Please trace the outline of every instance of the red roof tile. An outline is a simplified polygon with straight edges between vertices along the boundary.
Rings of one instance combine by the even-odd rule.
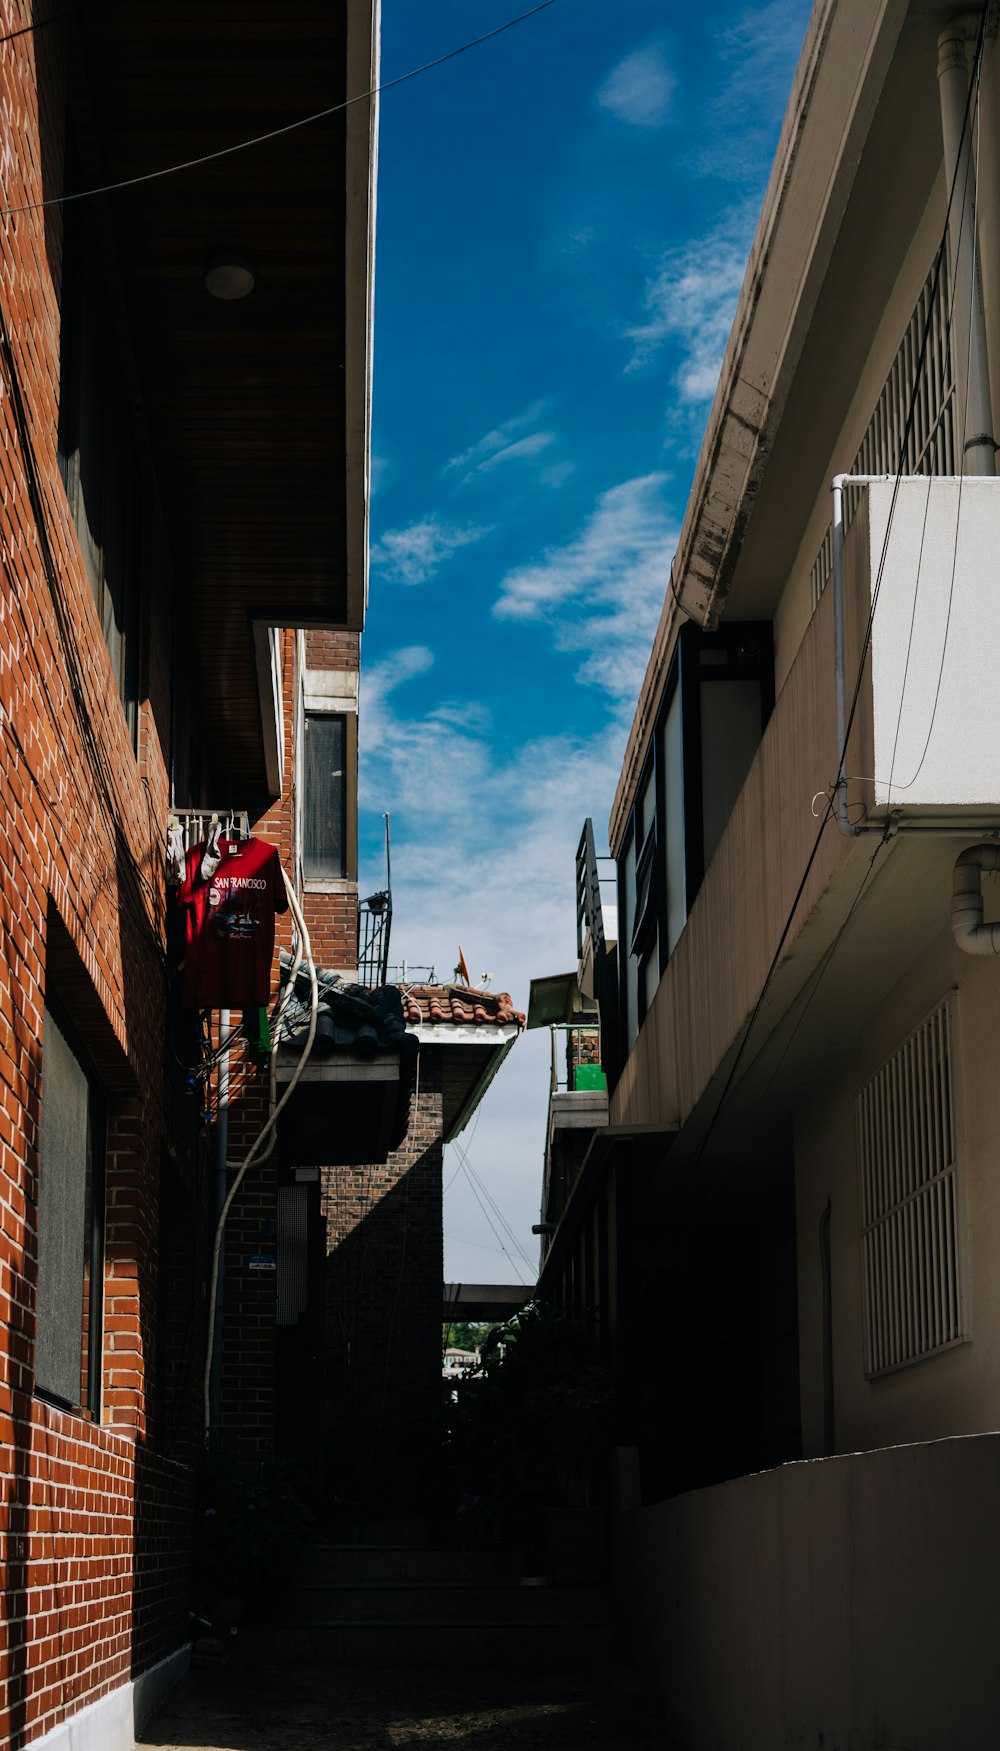
[[[410,1026],[422,1023],[496,1026],[514,1023],[520,1029],[524,1028],[525,1016],[514,1009],[510,995],[505,992],[493,992],[457,985],[414,985],[401,988],[405,1022]]]

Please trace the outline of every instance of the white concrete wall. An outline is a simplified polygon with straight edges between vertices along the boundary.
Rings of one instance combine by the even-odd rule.
[[[872,666],[876,806],[1000,803],[1000,739],[996,732],[995,702],[1000,674],[1000,591],[997,587],[997,559],[1000,552],[1000,479],[903,480],[895,496],[891,482],[869,488],[870,567],[873,585],[882,570],[872,634]]]
[[[801,1406],[804,1453],[819,1454],[823,1448],[822,1309],[818,1229],[826,1199],[831,1201],[831,1257],[836,1448],[840,1451],[1000,1429],[1000,1037],[1000,961],[967,957],[954,944],[946,923],[949,892],[941,887],[942,931],[931,947],[911,965],[883,1003],[865,1021],[862,988],[851,1021],[833,1041],[825,1076],[804,1098],[795,1120]],[[968,1341],[874,1380],[866,1380],[863,1367],[861,1263],[855,1101],[860,1088],[921,1021],[950,991],[955,993],[956,1030],[953,1045],[956,1098],[957,1175]],[[988,912],[996,916],[999,893],[987,882]]]
[[[1000,1436],[986,1436],[795,1464],[620,1515],[616,1543],[616,1598],[626,1646],[659,1692],[686,1751],[995,1751],[1000,1732]]]

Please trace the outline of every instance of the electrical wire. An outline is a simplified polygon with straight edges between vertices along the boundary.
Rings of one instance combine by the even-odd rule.
[[[468,1157],[464,1149],[455,1144],[467,1172],[472,1176],[513,1246],[529,1269],[534,1269],[531,1261],[521,1245],[515,1231],[507,1219],[489,1188]]]
[[[237,1170],[217,1222],[213,1242],[207,1318],[207,1337],[203,1384],[203,1426],[206,1445],[211,1437],[211,1376],[214,1347],[216,1308],[219,1294],[221,1245],[227,1219],[235,1198],[251,1166],[267,1158],[273,1143],[265,1154],[260,1153],[265,1140],[276,1132],[277,1121],[292,1095],[304,1070],[314,1043],[318,1017],[318,981],[305,919],[293,886],[283,869],[283,879],[296,928],[300,935],[303,956],[309,969],[311,995],[309,1028],[304,1048],[280,1100],[272,1102],[269,1117]],[[276,1064],[277,1036],[272,1046],[272,1066]],[[272,1068],[272,1091],[276,1085]]]
[[[698,625],[704,624],[695,613],[685,604],[681,595],[676,586],[674,575],[674,569],[676,558],[676,553],[670,563],[668,578],[669,590],[679,610]]]
[[[836,784],[832,786],[820,824],[759,995],[744,1030],[733,1061],[706,1128],[696,1148],[681,1194],[688,1190],[725,1106],[772,982],[831,816],[844,771],[847,751],[859,703],[874,620],[886,566],[890,536],[920,389],[920,383],[931,330],[931,321],[947,247],[948,225],[957,187],[966,132],[975,96],[978,92],[985,35],[985,12],[980,25],[958,155],[951,185],[942,236],[935,261],[924,331],[915,361],[911,391],[900,446],[900,457],[853,691],[839,755]],[[713,1184],[706,1199],[661,1270],[669,1270],[682,1253],[716,1189]],[[725,1171],[725,1163],[715,1184]]]
[[[339,114],[359,103],[366,102],[447,63],[516,27],[556,4],[558,0],[539,0],[538,4],[433,59],[351,97],[273,129],[205,154],[155,170],[86,189],[19,205],[0,208],[0,219],[43,210],[123,190],[181,173],[253,148]]]
[[[68,11],[62,11],[0,36],[0,47],[22,36],[35,33],[53,23],[61,20],[69,16]]]
[[[914,634],[920,571],[919,561],[895,735],[888,790],[908,791],[915,785],[927,757],[938,709],[950,631],[956,578],[964,475],[963,470],[959,475],[954,537],[945,624],[931,714],[924,743],[916,769],[909,780],[894,786],[895,764]],[[965,428],[960,434],[961,454],[964,461],[964,446],[968,433],[968,406],[971,381],[972,348],[970,339],[966,360],[965,411]],[[981,106],[979,85],[977,81],[974,105],[977,162],[981,162]],[[970,149],[966,162],[966,176],[959,230],[959,247],[965,220],[965,195],[968,191],[974,155]],[[970,276],[968,333],[971,337],[978,276],[975,269]],[[978,183],[973,181],[972,231],[974,251],[978,232]],[[953,290],[949,308],[948,336],[949,344],[954,320],[954,294]],[[959,248],[955,249],[954,280],[957,288]],[[929,484],[924,521],[925,530],[930,496]],[[920,552],[922,557],[924,535],[922,531]]]
[[[914,366],[913,379],[900,446],[900,461],[895,477],[886,528],[854,688],[838,765],[836,786],[839,791],[843,777],[848,745],[860,698],[868,652],[870,647],[875,615],[888,557],[889,540],[920,391],[921,376],[926,358],[931,332],[931,320],[946,256],[950,215],[954,203],[973,103],[979,93],[987,14],[985,9],[981,19],[955,168],[951,183],[943,230],[935,261],[924,329]]]
[[[467,1180],[492,1232],[497,1240],[501,1250],[507,1258],[523,1287],[529,1286],[518,1266],[516,1258],[512,1257],[504,1243],[502,1237],[493,1220],[488,1208],[467,1168],[465,1168]]]

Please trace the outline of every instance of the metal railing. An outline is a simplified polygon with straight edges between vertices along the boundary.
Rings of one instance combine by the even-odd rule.
[[[387,984],[388,958],[392,913],[391,892],[387,889],[371,895],[358,903],[358,983],[372,990]]]
[[[207,839],[215,826],[220,823],[227,837],[248,838],[251,831],[248,811],[230,808],[206,807],[194,810],[173,809],[170,813],[170,823],[177,822],[183,834],[185,851]]]
[[[868,476],[905,474],[950,475],[955,473],[954,407],[955,388],[950,336],[948,275],[941,271],[935,294],[933,269],[925,282],[870,421],[848,473]],[[832,533],[828,528],[810,572],[811,604],[815,607],[832,572]],[[855,516],[863,487],[852,489],[847,482],[844,497],[844,534]],[[909,432],[906,424],[913,406]]]

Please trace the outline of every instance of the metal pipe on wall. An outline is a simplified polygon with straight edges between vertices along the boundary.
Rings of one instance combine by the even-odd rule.
[[[952,316],[961,472],[981,476],[996,475],[996,447],[993,431],[985,318],[979,266],[976,215],[976,169],[972,159],[972,117],[967,116],[969,96],[968,39],[978,31],[979,20],[956,17],[943,29],[938,39],[938,74],[946,188],[954,191],[948,218],[953,294]]]

